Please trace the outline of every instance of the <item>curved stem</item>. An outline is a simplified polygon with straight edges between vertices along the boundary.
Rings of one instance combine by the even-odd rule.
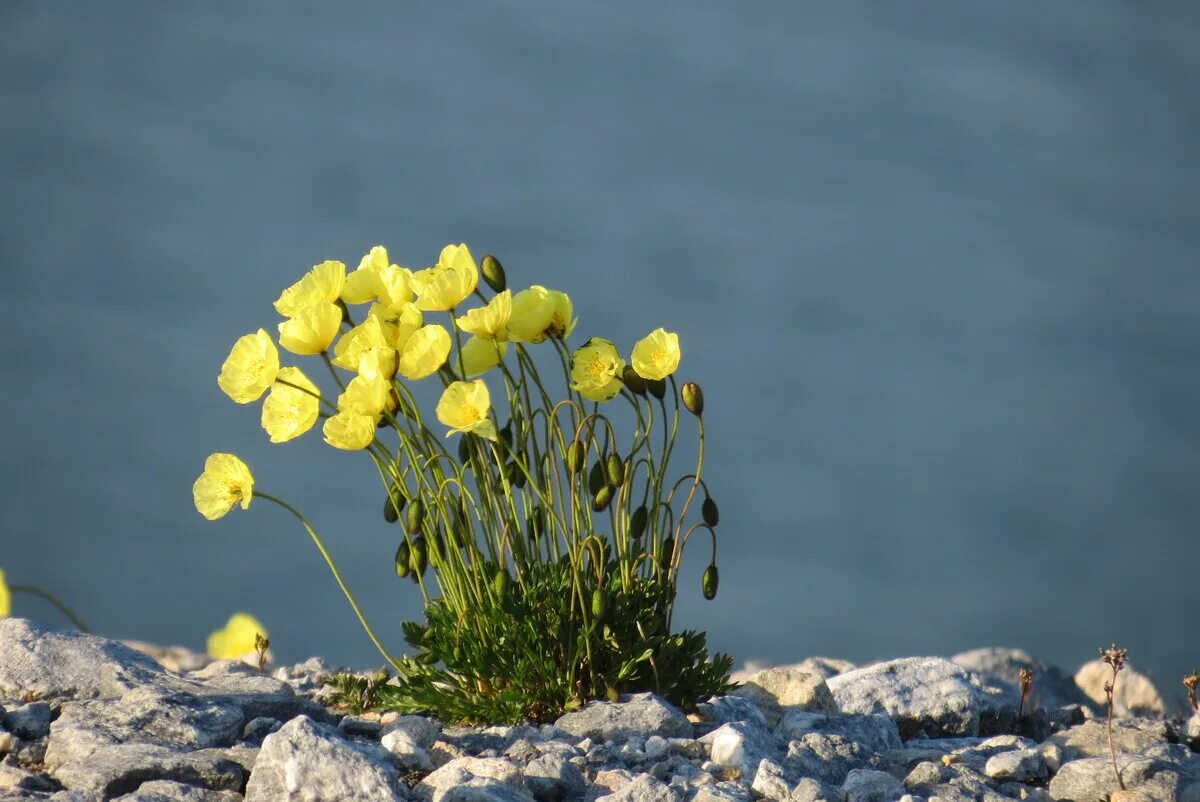
[[[304,516],[292,506],[280,499],[260,491],[255,490],[252,495],[273,502],[288,511],[300,521],[310,535],[314,543],[325,560],[340,588],[350,604],[364,629],[377,649],[393,667],[402,674],[407,673],[403,666],[389,654],[366,619],[354,596],[344,581],[334,560],[321,539]]]
[[[91,633],[86,624],[64,603],[56,597],[48,592],[34,586],[26,585],[10,585],[9,590],[13,593],[26,593],[42,599],[50,604],[70,620],[79,631],[86,633]]]

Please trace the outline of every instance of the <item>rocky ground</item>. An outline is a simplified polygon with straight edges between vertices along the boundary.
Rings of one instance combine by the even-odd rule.
[[[73,632],[43,630],[23,619],[4,619],[0,629],[0,799],[66,802],[223,802],[271,800],[412,800],[422,802],[743,802],[938,800],[1107,800],[1116,788],[1103,719],[1094,714],[1105,676],[1092,664],[1073,677],[1015,650],[982,650],[944,658],[908,658],[861,667],[822,658],[749,674],[735,695],[710,699],[689,717],[649,693],[590,705],[547,726],[455,728],[419,716],[342,716],[320,703],[328,668],[319,658],[265,675],[240,662],[207,662],[183,651],[156,653],[165,665],[126,644]],[[1129,671],[1122,673],[1114,738],[1130,799],[1200,801],[1200,716],[1169,719],[1154,684]],[[1020,669],[1033,671],[1033,714],[1017,717]]]

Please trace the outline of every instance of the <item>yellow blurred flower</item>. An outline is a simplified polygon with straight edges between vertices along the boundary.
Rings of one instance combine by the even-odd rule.
[[[508,327],[508,336],[510,340],[521,342],[542,343],[547,336],[563,340],[574,330],[577,320],[573,315],[573,304],[565,293],[538,285],[534,285],[514,295],[512,302],[512,310]]]
[[[490,440],[496,440],[497,436],[495,426],[488,416],[490,409],[490,394],[484,380],[478,379],[470,382],[456,381],[447,386],[436,408],[437,419],[452,430],[445,435],[448,437],[456,433],[472,433]]]
[[[324,441],[332,446],[344,450],[358,450],[366,448],[374,439],[377,427],[377,420],[375,416],[358,414],[351,412],[341,412],[326,419],[323,427]]]
[[[319,415],[319,388],[297,367],[284,367],[278,373],[277,380],[262,407],[261,424],[273,443],[282,443],[300,436],[312,428]],[[278,379],[302,387],[309,392],[279,383]]]
[[[235,402],[244,404],[257,400],[271,386],[279,369],[279,356],[275,345],[265,330],[260,328],[256,333],[245,335],[237,340],[223,364],[218,379],[218,386]]]
[[[0,569],[0,618],[8,617],[11,613],[11,594],[6,581],[3,569]]]
[[[485,306],[469,310],[466,314],[457,318],[456,323],[461,330],[482,337],[505,339],[507,326],[512,312],[512,293],[507,289],[497,295]]]
[[[391,349],[393,346],[385,333],[384,324],[378,316],[368,315],[364,322],[344,333],[334,345],[334,356],[331,360],[333,364],[348,370],[356,371],[361,356],[368,351],[383,348]]]
[[[433,374],[445,363],[451,349],[451,337],[443,326],[434,324],[424,326],[411,335],[404,344],[399,352],[398,373],[410,380],[417,380]]]
[[[377,419],[385,409],[390,411],[395,405],[392,395],[391,377],[395,371],[395,353],[389,349],[377,349],[363,353],[358,366],[358,375],[353,378],[337,401],[337,409],[341,412],[370,416]]]
[[[193,489],[194,502],[197,510],[209,520],[220,519],[239,503],[243,509],[247,509],[251,503],[254,480],[248,466],[237,456],[227,453],[214,453],[206,459],[204,470],[194,484]]]
[[[619,393],[623,385],[619,377],[625,364],[613,343],[605,339],[596,337],[590,339],[573,354],[571,364],[572,388],[580,392],[585,398],[595,401],[608,401]]]
[[[466,245],[446,245],[442,251],[436,265],[412,274],[411,285],[417,296],[416,303],[419,309],[426,311],[449,311],[469,296],[477,287],[479,276],[477,266]]]
[[[330,260],[314,266],[303,278],[285,290],[274,304],[276,310],[285,317],[294,317],[303,309],[319,303],[332,303],[340,297],[345,280],[345,263]]]
[[[315,355],[324,352],[333,341],[336,336],[342,320],[342,311],[336,304],[329,302],[319,302],[313,305],[299,309],[295,316],[279,324],[279,342],[284,348],[298,355]]]
[[[502,340],[473,336],[462,345],[461,352],[465,377],[472,378],[487,372],[498,365],[508,349],[508,343]]]
[[[229,659],[238,659],[254,655],[256,651],[256,636],[268,637],[267,631],[258,620],[244,612],[238,612],[231,617],[223,628],[211,633],[207,640],[207,652],[210,657],[220,660]]]
[[[680,359],[680,351],[677,333],[667,332],[660,327],[634,345],[631,356],[632,366],[640,377],[650,380],[661,380],[677,371]]]

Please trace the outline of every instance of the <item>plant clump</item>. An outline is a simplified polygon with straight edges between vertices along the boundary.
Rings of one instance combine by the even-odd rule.
[[[709,557],[699,583],[704,599],[718,595],[717,537],[720,512],[704,480],[704,396],[696,382],[675,383],[681,355],[678,335],[659,327],[634,344],[627,358],[611,340],[593,336],[574,349],[567,344],[578,323],[568,294],[536,284],[514,293],[499,259],[486,255],[480,271],[466,244],[445,246],[434,266],[415,271],[393,264],[385,248],[373,248],[350,273],[342,262],[323,261],[278,297],[278,345],[294,354],[319,357],[336,392],[326,392],[298,367],[282,365],[275,342],[264,328],[238,339],[221,369],[217,384],[235,403],[252,403],[266,394],[260,421],[272,442],[287,442],[320,425],[326,443],[340,450],[363,453],[375,465],[382,485],[382,519],[399,528],[390,554],[395,575],[415,583],[424,601],[425,620],[402,625],[413,654],[397,657],[384,647],[345,582],[325,542],[298,509],[258,488],[248,466],[233,454],[212,454],[193,489],[197,510],[212,520],[261,497],[290,511],[306,529],[367,633],[396,675],[365,689],[347,679],[340,691],[355,705],[431,714],[450,721],[497,722],[550,719],[589,700],[648,689],[687,709],[706,696],[729,690],[730,657],[709,654],[703,633],[671,629],[683,553],[696,534],[707,542]],[[678,478],[668,470],[683,418],[694,420],[698,433],[695,468]],[[432,423],[419,401],[424,383],[441,385]]]

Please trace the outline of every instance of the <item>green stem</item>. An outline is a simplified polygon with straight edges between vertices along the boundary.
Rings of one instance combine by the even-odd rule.
[[[359,606],[354,596],[343,579],[336,563],[319,536],[304,516],[292,506],[280,499],[255,489],[252,495],[273,502],[288,511],[300,521],[310,535],[314,543],[326,562],[340,588],[350,604],[364,629],[377,649],[392,666],[403,675],[407,673],[402,664],[392,657],[382,644]]]
[[[13,593],[24,593],[38,597],[49,603],[70,620],[77,629],[85,633],[91,633],[86,624],[64,603],[52,594],[34,586],[26,585],[10,585],[9,590]]]

